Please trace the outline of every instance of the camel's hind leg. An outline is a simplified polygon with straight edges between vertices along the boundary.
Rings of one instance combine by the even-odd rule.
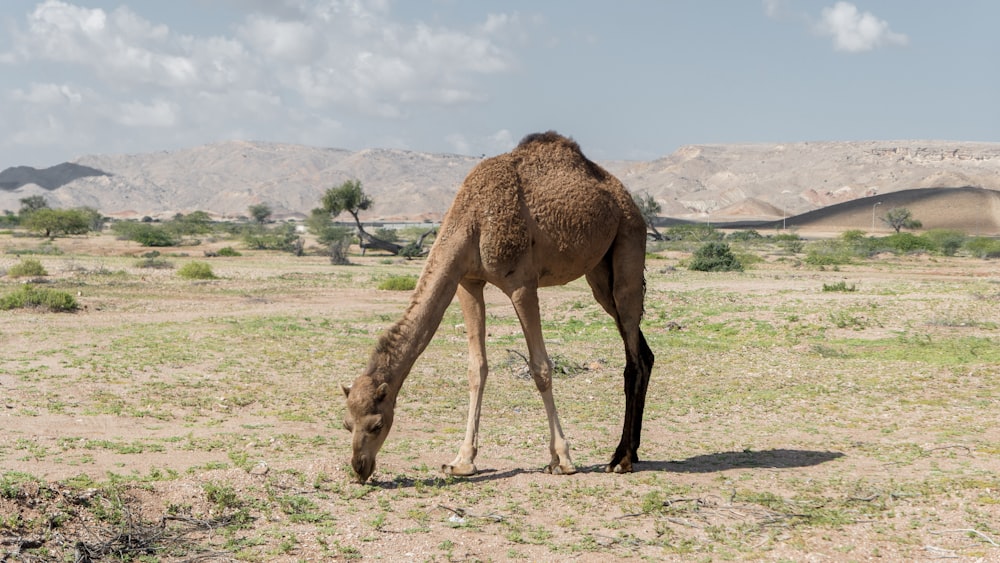
[[[559,421],[552,390],[552,364],[545,348],[541,325],[537,288],[532,286],[517,288],[509,295],[519,318],[529,351],[529,368],[544,405],[549,425],[550,435],[549,449],[551,457],[545,472],[555,474],[572,474],[577,471],[570,457],[569,448]]]
[[[639,461],[638,454],[646,395],[654,357],[640,329],[640,324],[643,312],[644,286],[644,249],[640,247],[634,248],[616,244],[601,263],[586,276],[595,298],[615,321],[624,343],[626,355],[626,365],[623,373],[626,408],[621,439],[607,468],[609,472],[625,473],[633,471],[633,464]]]
[[[469,358],[468,372],[469,390],[469,408],[465,438],[458,454],[452,463],[443,465],[442,470],[446,475],[469,476],[478,473],[474,462],[478,451],[478,438],[480,414],[484,388],[488,373],[485,344],[485,304],[483,294],[484,282],[476,281],[463,281],[457,291],[464,318],[468,338]]]

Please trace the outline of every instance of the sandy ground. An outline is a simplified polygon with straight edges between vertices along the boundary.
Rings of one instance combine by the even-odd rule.
[[[452,457],[460,441],[465,398],[460,382],[436,392],[417,388],[464,370],[464,338],[456,326],[445,324],[412,377],[413,393],[400,399],[399,422],[383,452],[371,487],[352,484],[344,462],[349,454],[346,434],[339,428],[339,384],[349,381],[360,360],[331,354],[321,365],[335,373],[312,373],[320,360],[307,360],[261,382],[288,386],[289,405],[260,409],[211,373],[226,356],[177,357],[125,372],[101,370],[100,360],[122,353],[108,338],[123,339],[119,326],[162,326],[171,336],[197,342],[216,325],[276,317],[301,320],[320,315],[333,323],[382,315],[343,339],[364,348],[406,305],[408,294],[375,291],[362,283],[332,291],[296,283],[292,289],[273,283],[330,271],[322,257],[298,260],[264,255],[211,262],[222,278],[208,302],[198,284],[179,290],[170,272],[132,270],[133,259],[148,249],[92,237],[58,240],[63,257],[42,257],[59,287],[75,287],[84,310],[71,315],[0,311],[3,358],[0,370],[0,471],[38,477],[35,501],[20,493],[0,494],[1,559],[45,560],[26,538],[52,550],[96,537],[103,524],[81,517],[76,530],[51,528],[47,538],[18,535],[14,514],[24,522],[56,510],[80,515],[87,503],[65,480],[176,473],[173,478],[141,479],[125,488],[134,514],[168,526],[191,525],[190,542],[154,556],[166,560],[320,561],[359,558],[393,561],[608,560],[768,560],[813,561],[948,559],[1000,562],[1000,482],[1000,425],[995,417],[998,366],[978,364],[955,370],[916,366],[915,378],[954,376],[957,385],[982,388],[969,405],[948,397],[870,405],[862,393],[854,410],[848,372],[863,363],[837,364],[840,401],[826,401],[824,393],[794,404],[750,402],[720,410],[674,410],[671,397],[705,390],[685,388],[684,379],[720,376],[712,368],[733,363],[746,373],[727,373],[717,385],[744,386],[752,396],[757,375],[769,385],[786,370],[822,366],[797,359],[804,351],[793,347],[711,357],[691,366],[669,349],[660,349],[638,473],[612,476],[602,470],[620,427],[619,358],[612,338],[608,354],[596,351],[586,373],[557,383],[556,396],[608,402],[605,421],[567,413],[566,424],[580,473],[566,478],[542,474],[546,434],[525,430],[524,424],[545,425],[536,402],[512,407],[495,399],[486,409],[479,477],[443,481],[435,468]],[[915,310],[930,299],[939,307],[950,291],[963,308],[971,287],[985,293],[975,313],[961,312],[961,318],[982,321],[974,327],[921,326],[925,332],[963,330],[968,336],[996,341],[1000,282],[995,262],[925,257],[890,258],[833,272],[806,269],[794,262],[768,262],[740,276],[688,276],[674,267],[682,256],[668,253],[650,264],[648,299],[667,303],[697,283],[707,294],[749,295],[772,304],[773,318],[758,312],[760,322],[786,318],[789,300],[827,299],[831,307],[857,296],[814,293],[817,285],[843,279],[866,288],[865,301],[890,308],[901,284]],[[206,496],[206,486],[229,487],[241,498],[270,499],[271,509],[242,500],[255,522],[237,533],[196,525],[233,509]],[[113,396],[155,384],[172,394],[171,382],[192,380],[202,363],[204,396],[162,397],[173,412],[159,414],[153,405],[137,416],[130,398]],[[109,284],[73,283],[80,271],[127,269],[126,283],[149,283],[151,294],[141,301]],[[911,318],[829,330],[831,340],[848,334],[873,340],[896,333],[914,319],[946,314],[910,310]],[[797,527],[793,522],[823,498],[851,506],[851,520]],[[590,299],[585,286],[544,293],[543,309],[558,312]],[[496,368],[490,394],[530,392],[531,382],[512,380]],[[278,502],[300,496],[330,517],[312,521]],[[503,295],[489,291],[490,315],[508,319],[513,314]],[[297,336],[261,342],[261,354],[303,345]],[[298,397],[326,402],[316,416],[295,417]],[[501,326],[491,332],[491,350],[502,349],[517,332]],[[786,500],[768,505],[746,491],[764,491]],[[787,374],[789,388],[803,383],[810,373]],[[740,313],[723,310],[713,314],[721,322]],[[196,259],[207,246],[180,250]],[[354,259],[373,267],[385,258]],[[99,444],[135,445],[139,452]],[[658,340],[668,330],[653,322]],[[0,269],[17,260],[3,254]],[[416,274],[419,263],[398,266]],[[794,419],[816,417],[815,426]],[[4,292],[17,285],[5,279]]]

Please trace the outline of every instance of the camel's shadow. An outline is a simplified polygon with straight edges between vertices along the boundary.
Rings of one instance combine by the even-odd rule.
[[[791,469],[819,465],[845,456],[841,452],[782,449],[770,449],[772,450],[724,452],[700,455],[681,460],[661,461],[642,461],[633,466],[634,472],[658,471],[678,473],[710,473],[745,468]],[[541,473],[541,469],[514,469],[503,471],[492,469],[481,469],[475,476],[450,478],[440,477],[416,480],[400,479],[384,482],[373,482],[372,485],[383,488],[411,487],[419,484],[423,486],[440,486],[447,483],[452,479],[463,482],[488,482],[508,479],[517,475],[527,473]],[[602,473],[606,471],[606,464],[578,467],[579,473]]]
[[[655,471],[662,471],[678,473],[711,473],[743,468],[762,468],[785,469],[815,466],[843,457],[841,452],[783,449],[770,449],[772,450],[723,452],[700,455],[681,460],[659,461],[641,461],[633,466],[634,472]],[[585,471],[604,472],[606,465],[597,465],[581,469]]]

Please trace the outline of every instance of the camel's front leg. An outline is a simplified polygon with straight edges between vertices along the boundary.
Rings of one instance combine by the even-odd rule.
[[[572,474],[577,471],[570,457],[569,447],[562,430],[555,405],[552,389],[552,365],[545,348],[541,327],[537,288],[533,287],[525,287],[515,290],[511,295],[511,299],[519,318],[529,351],[529,368],[544,405],[549,425],[550,437],[549,449],[551,458],[545,472],[555,474]]]
[[[483,294],[484,282],[463,281],[458,288],[457,293],[463,313],[468,340],[469,354],[468,376],[469,384],[469,408],[465,438],[458,454],[452,463],[443,465],[442,470],[446,475],[469,476],[478,473],[474,461],[477,454],[479,423],[483,393],[488,373],[485,344],[485,304]]]

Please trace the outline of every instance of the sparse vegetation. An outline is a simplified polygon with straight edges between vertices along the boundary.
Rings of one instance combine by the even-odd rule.
[[[42,259],[60,271],[41,288],[81,292],[88,306],[84,318],[6,311],[0,331],[0,407],[8,416],[0,456],[0,553],[13,561],[130,561],[220,559],[243,561],[388,558],[405,538],[415,560],[480,559],[556,560],[560,559],[739,560],[993,558],[1000,550],[1000,458],[995,407],[1000,398],[998,328],[1000,292],[992,280],[995,268],[962,246],[955,257],[897,255],[869,259],[876,240],[863,236],[833,240],[853,256],[843,275],[821,274],[775,252],[778,237],[729,241],[736,257],[763,256],[746,275],[710,275],[659,266],[684,261],[672,250],[647,270],[646,333],[660,360],[649,391],[640,470],[628,476],[603,473],[619,422],[607,417],[620,393],[622,364],[616,326],[593,299],[585,280],[541,291],[556,398],[580,473],[566,478],[536,471],[548,458],[544,413],[535,385],[523,374],[525,352],[518,317],[495,289],[487,309],[490,369],[480,440],[481,476],[472,479],[444,478],[437,467],[455,456],[465,425],[467,346],[462,317],[454,303],[404,389],[395,425],[370,486],[350,481],[349,436],[338,428],[343,414],[341,384],[365,365],[369,347],[407,305],[409,294],[374,290],[391,276],[415,280],[422,264],[381,256],[356,259],[352,268],[332,268],[325,257],[250,251],[226,264],[226,278],[207,284],[184,283],[171,273],[133,271],[135,244],[103,240],[101,257],[74,254]],[[3,277],[0,295],[28,287]]]
[[[54,312],[72,312],[77,310],[79,306],[74,296],[66,292],[47,288],[38,288],[30,284],[26,284],[0,298],[0,310],[6,310],[22,308],[34,308],[43,309]]]
[[[125,221],[121,221],[112,224],[111,228],[121,239],[134,241],[145,247],[166,247],[179,245],[180,240],[161,225],[147,222]]]
[[[743,271],[743,266],[732,252],[728,244],[719,242],[709,242],[698,249],[692,257],[688,265],[689,269],[693,270],[710,272],[727,271]]]
[[[848,285],[845,281],[841,281],[831,284],[823,284],[822,291],[827,292],[853,292],[857,291],[856,285],[852,284]]]
[[[141,259],[137,261],[135,265],[139,268],[162,269],[170,269],[174,267],[174,264],[161,257],[161,253],[154,250],[143,254]]]
[[[379,282],[377,287],[379,290],[398,291],[411,291],[415,289],[418,278],[417,276],[407,275],[400,276],[398,275],[394,275],[386,278]]]
[[[192,261],[185,264],[177,271],[177,275],[185,279],[200,280],[208,280],[217,279],[211,267],[208,263],[196,261]]]
[[[43,277],[49,275],[40,261],[30,258],[26,259],[22,259],[16,264],[10,267],[7,272],[7,276],[12,278],[31,277]]]
[[[985,237],[974,237],[969,239],[964,243],[963,248],[975,257],[985,259],[1000,258],[1000,239]]]

